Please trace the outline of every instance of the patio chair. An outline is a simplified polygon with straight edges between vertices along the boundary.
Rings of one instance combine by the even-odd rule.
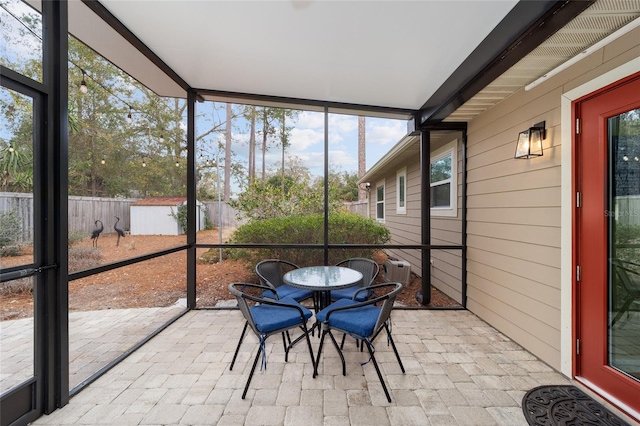
[[[362,273],[363,277],[362,281],[356,286],[332,291],[331,296],[332,300],[347,299],[355,300],[361,302],[369,298],[372,294],[371,290],[360,292],[357,290],[370,287],[373,283],[379,272],[379,265],[371,259],[361,258],[352,258],[341,261],[335,265],[350,268]],[[356,298],[353,296],[357,294]]]
[[[296,265],[287,261],[276,259],[268,259],[260,262],[255,266],[255,271],[259,278],[261,284],[271,288],[263,292],[263,297],[275,299],[275,295],[277,292],[277,298],[291,298],[299,302],[312,298],[314,305],[314,311],[316,306],[314,291],[295,288],[284,283],[283,278],[284,274],[290,270],[300,268]]]
[[[266,353],[265,342],[268,337],[275,334],[282,334],[286,363],[288,360],[288,354],[292,344],[287,344],[284,332],[294,328],[301,328],[307,341],[310,357],[315,370],[315,361],[306,324],[313,313],[291,298],[284,298],[277,300],[249,295],[244,290],[253,288],[264,291],[269,287],[256,284],[242,283],[231,283],[228,287],[230,291],[236,298],[240,309],[246,321],[229,369],[232,370],[248,327],[255,333],[259,341],[258,349],[242,395],[244,400],[261,354],[262,360],[261,369],[266,367]],[[255,302],[257,305],[250,306],[249,301]]]
[[[611,323],[611,328],[618,321],[625,312],[629,315],[629,311],[632,304],[636,302],[640,302],[640,265],[635,263],[618,259],[611,259],[611,262],[614,267],[616,275],[617,276],[625,294],[621,307]]]
[[[374,354],[375,352],[373,342],[383,328],[388,335],[388,345],[390,342],[403,374],[405,370],[394,342],[391,335],[390,316],[396,296],[402,289],[402,283],[385,283],[369,287],[373,290],[385,288],[393,288],[382,296],[375,297],[363,302],[346,299],[340,299],[316,314],[317,320],[322,323],[322,333],[316,362],[314,366],[314,377],[316,376],[325,337],[328,333],[341,359],[343,376],[347,375],[344,356],[332,332],[334,330],[350,335],[366,344],[372,361],[388,401],[392,401]],[[357,291],[365,292],[369,288],[362,288]]]

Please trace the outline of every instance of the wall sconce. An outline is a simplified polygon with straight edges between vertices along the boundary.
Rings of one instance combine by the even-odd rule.
[[[371,186],[370,182],[366,182],[365,184],[365,188],[368,192],[369,191]]]
[[[526,130],[519,133],[516,149],[515,156],[516,159],[528,159],[534,157],[538,157],[543,155],[542,141],[546,138],[546,134],[545,121],[538,123]]]

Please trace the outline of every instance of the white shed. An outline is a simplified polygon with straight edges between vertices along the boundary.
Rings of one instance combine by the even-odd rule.
[[[149,197],[134,203],[130,205],[130,216],[131,220],[130,233],[133,235],[179,235],[185,232],[179,224],[174,215],[177,215],[178,209],[181,205],[186,205],[187,201],[186,197]],[[197,209],[197,231],[205,228],[205,213],[203,203],[196,201]]]

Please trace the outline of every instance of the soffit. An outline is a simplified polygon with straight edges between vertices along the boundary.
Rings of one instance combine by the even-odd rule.
[[[587,9],[500,76],[447,117],[445,121],[468,122],[557,67],[621,28],[640,17],[640,0],[598,0]]]

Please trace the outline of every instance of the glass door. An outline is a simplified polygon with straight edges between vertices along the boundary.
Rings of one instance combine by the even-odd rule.
[[[609,207],[608,224],[610,232],[610,259],[612,272],[609,277],[607,291],[609,304],[608,333],[608,362],[610,366],[633,380],[640,381],[640,107],[611,117],[607,121],[607,133],[608,143],[611,153],[609,164],[610,174],[610,186]]]
[[[37,272],[38,255],[34,245],[38,243],[37,232],[38,203],[34,184],[38,169],[35,165],[34,154],[39,136],[41,96],[3,77],[0,93],[1,114],[0,123],[0,365],[0,425],[9,424],[17,420],[25,420],[39,412],[37,400],[38,391],[39,355],[36,330],[38,325],[35,297],[38,283]]]
[[[630,414],[640,412],[637,395],[640,395],[640,73],[586,97],[576,103],[575,113],[581,128],[576,137],[576,189],[583,203],[575,211],[577,236],[575,250],[576,265],[581,272],[575,287],[577,315],[575,349],[576,357],[576,380],[580,381]]]

